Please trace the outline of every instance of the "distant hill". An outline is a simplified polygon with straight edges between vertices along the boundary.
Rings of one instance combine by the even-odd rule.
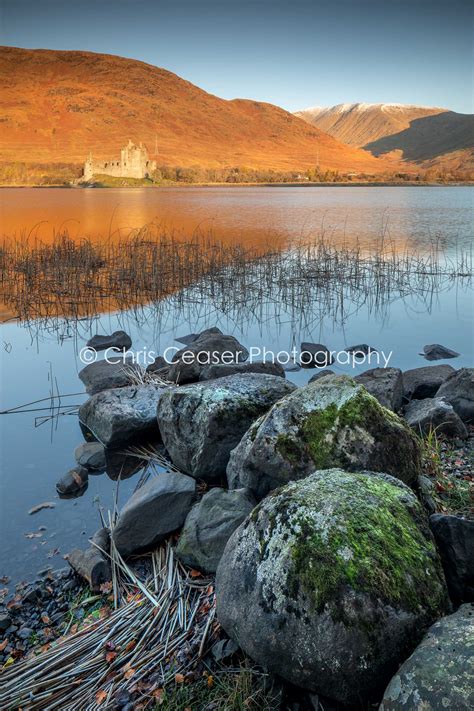
[[[474,124],[474,116],[460,114],[441,108],[394,104],[357,104],[342,104],[328,108],[316,107],[297,112],[296,115],[348,145],[362,147],[376,156],[389,156],[426,167],[438,167],[454,170],[473,170]]]
[[[155,141],[158,147],[157,162],[169,165],[213,167],[243,166],[256,169],[303,170],[319,164],[322,169],[336,169],[342,172],[363,171],[375,174],[396,169],[398,164],[389,159],[379,159],[356,147],[344,145],[320,129],[273,105],[244,99],[224,100],[210,94],[166,70],[131,59],[79,51],[32,50],[4,47],[0,51],[0,71],[3,87],[0,103],[0,161],[59,162],[83,162],[90,149],[96,158],[114,157],[129,138],[136,142],[143,141],[154,158]]]

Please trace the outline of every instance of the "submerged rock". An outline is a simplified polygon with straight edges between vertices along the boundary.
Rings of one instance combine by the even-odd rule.
[[[393,411],[400,411],[403,400],[403,384],[402,371],[397,368],[374,368],[366,371],[355,377],[355,381],[362,384],[370,394],[374,396],[383,406]]]
[[[339,466],[350,469],[369,468],[374,471],[387,472],[407,483],[413,483],[420,471],[420,452],[417,438],[405,422],[392,412],[383,407],[363,387],[347,376],[327,376],[292,393],[275,404],[270,411],[250,427],[231,454],[227,468],[227,476],[230,488],[249,488],[259,500],[270,491],[292,480],[304,478],[316,468],[328,468]]]
[[[455,411],[464,422],[474,423],[474,368],[461,368],[450,375],[439,388],[436,394],[437,397],[442,397],[452,405]]]
[[[91,472],[103,472],[106,467],[105,448],[100,442],[86,442],[77,446],[74,451],[74,455],[78,464]]]
[[[457,352],[439,344],[432,344],[423,346],[423,351],[424,357],[428,360],[435,360],[453,358],[458,357],[460,354]]]
[[[339,703],[365,703],[376,698],[400,663],[414,647],[428,625],[447,609],[448,601],[443,572],[424,513],[414,494],[398,480],[386,475],[330,469],[316,472],[302,481],[291,483],[263,501],[229,539],[217,571],[216,585],[218,618],[224,629],[251,658],[295,685],[322,694]]]
[[[323,370],[316,373],[309,379],[308,383],[316,382],[318,380],[324,377],[331,375],[336,375],[336,373],[329,369],[325,369],[327,370]]]
[[[79,422],[94,435],[97,440],[107,447],[114,448],[122,446],[142,437],[158,435],[158,429],[156,421],[156,410],[157,404],[165,389],[157,385],[149,385],[132,386],[105,391],[95,394],[79,408]]]
[[[408,424],[416,431],[420,434],[428,434],[430,430],[434,430],[438,433],[453,437],[465,438],[468,437],[468,432],[466,427],[451,405],[446,402],[444,398],[437,397],[435,398],[427,398],[423,400],[412,400],[407,406],[405,410],[405,418]]]
[[[99,351],[111,348],[119,350],[129,350],[132,345],[132,341],[129,335],[123,331],[116,331],[109,335],[101,335],[97,334],[90,339],[89,340],[86,345],[92,349]]]
[[[466,604],[453,614],[438,621],[430,629],[420,644],[402,666],[393,678],[385,691],[379,711],[440,711],[445,708],[454,711],[470,711],[474,706],[474,606]]]
[[[293,384],[280,377],[269,375],[247,373],[169,389],[162,396],[158,404],[157,416],[161,437],[174,465],[191,476],[214,482],[224,475],[231,450],[238,444],[242,436],[252,423],[278,400],[296,389]]]
[[[229,364],[221,363],[212,365],[204,366],[200,373],[199,381],[205,381],[225,377],[229,375],[248,373],[259,373],[283,377],[285,377],[285,372],[282,366],[278,363],[266,362],[246,362],[240,363]]]
[[[409,400],[414,399],[421,400],[425,398],[430,398],[435,396],[439,388],[442,384],[455,370],[451,365],[443,364],[444,365],[426,366],[409,370],[403,373],[403,392],[405,399]]]
[[[180,384],[194,382],[198,380],[204,366],[220,363],[231,364],[246,361],[249,354],[246,348],[232,336],[226,335],[209,330],[202,333],[187,346],[176,353],[168,373],[169,380]]]
[[[359,344],[351,346],[346,348],[345,351],[352,354],[357,358],[363,358],[368,355],[372,353],[377,353],[378,351],[372,347],[367,344],[363,343],[364,344]]]
[[[150,548],[168,535],[182,526],[190,510],[195,497],[196,483],[194,479],[185,475],[172,472],[164,472],[153,477],[136,491],[121,510],[112,534],[113,541],[120,554],[124,556],[143,551]]]
[[[216,487],[207,492],[198,503],[194,505],[186,519],[176,549],[176,554],[185,565],[210,573],[215,572],[229,537],[255,507],[256,503],[252,496],[245,490],[227,491],[221,488]]]
[[[88,394],[92,395],[105,390],[125,387],[131,384],[134,371],[141,372],[142,368],[138,365],[133,363],[131,359],[125,360],[120,359],[116,362],[111,362],[104,360],[93,362],[83,368],[78,374],[80,379],[84,384]]]
[[[436,542],[443,566],[450,596],[454,604],[458,605],[464,602],[474,602],[474,520],[467,519],[452,515],[435,514],[430,517],[430,526]]]

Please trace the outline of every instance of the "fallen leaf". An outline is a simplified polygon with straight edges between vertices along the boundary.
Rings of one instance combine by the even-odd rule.
[[[134,676],[135,670],[134,668],[130,668],[125,671],[124,676],[127,679],[129,679]]]
[[[126,652],[131,651],[136,645],[136,641],[137,640],[133,639],[126,645],[125,650]]]
[[[40,538],[42,535],[41,533],[37,532],[33,532],[29,533],[25,533],[24,536],[28,539]]]
[[[214,686],[214,680],[212,676],[210,674],[207,679],[207,685],[210,689],[211,688]]]
[[[175,682],[179,684],[184,683],[185,679],[184,675],[180,673],[176,673],[175,676]]]
[[[99,588],[101,593],[107,594],[111,592],[112,590],[112,583],[111,581],[107,581],[107,582],[102,583]]]
[[[3,651],[7,645],[8,643],[8,639],[3,639],[5,640],[1,643],[0,644],[0,651]]]
[[[202,573],[201,572],[194,569],[189,570],[189,574],[191,578],[196,578],[203,577]]]
[[[112,651],[108,652],[107,652],[105,656],[105,659],[107,663],[111,663],[117,656],[117,653]]]
[[[36,513],[42,510],[43,509],[48,509],[55,508],[56,504],[53,502],[44,502],[34,506],[28,510],[28,514],[31,515]]]
[[[5,667],[3,668],[11,666],[14,662],[14,658],[10,656],[6,661],[3,666]]]
[[[41,619],[43,623],[48,625],[51,624],[51,621],[49,617],[46,613],[44,613],[41,615]]]
[[[99,705],[103,703],[106,700],[107,696],[107,692],[103,690],[99,690],[96,694],[95,697],[96,703]]]

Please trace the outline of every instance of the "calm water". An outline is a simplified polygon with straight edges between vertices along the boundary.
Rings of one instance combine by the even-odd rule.
[[[334,239],[357,236],[368,243],[386,228],[397,244],[415,249],[428,245],[430,235],[440,237],[448,255],[472,245],[472,209],[470,188],[267,188],[132,190],[1,190],[3,233],[26,232],[43,219],[37,234],[46,241],[65,219],[75,219],[73,234],[97,237],[115,229],[137,227],[153,219],[187,233],[207,221],[217,238],[263,240],[275,232],[291,241],[323,226]],[[473,364],[472,291],[459,284],[438,294],[425,294],[402,299],[396,294],[383,311],[375,312],[367,305],[346,304],[345,318],[334,318],[328,313],[303,314],[272,302],[257,310],[221,312],[219,305],[201,301],[191,288],[185,306],[172,299],[156,308],[150,306],[137,313],[102,314],[94,322],[58,323],[49,331],[36,322],[26,325],[10,321],[1,325],[1,410],[49,396],[52,376],[61,394],[81,392],[82,386],[76,375],[82,366],[77,354],[89,335],[124,328],[132,335],[134,351],[149,348],[162,352],[178,335],[216,325],[238,337],[244,344],[278,351],[292,348],[303,340],[317,340],[336,350],[361,341],[393,354],[389,364],[406,369],[427,363],[418,354],[424,344],[440,342],[463,354],[451,363],[457,367]],[[97,506],[112,507],[115,484],[106,475],[90,476],[87,492],[79,499],[58,500],[54,483],[74,464],[73,450],[82,440],[76,416],[63,416],[43,424],[34,418],[45,413],[30,413],[0,416],[2,454],[0,575],[10,575],[13,580],[28,579],[45,566],[62,567],[62,555],[75,546],[83,544],[99,525]],[[54,501],[57,507],[29,517],[27,509],[43,501]],[[137,476],[121,483],[119,497],[123,502],[136,485]],[[305,382],[314,371],[289,372],[288,377],[299,385]],[[36,532],[41,525],[48,529],[38,538],[27,538],[24,534]],[[70,404],[83,402],[85,395],[67,399]],[[335,366],[337,372],[351,372],[347,366]]]

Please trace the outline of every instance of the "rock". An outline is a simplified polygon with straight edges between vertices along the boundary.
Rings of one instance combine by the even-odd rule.
[[[220,662],[225,660],[237,653],[239,649],[238,645],[234,641],[230,639],[221,639],[213,645],[211,651],[212,655],[217,662]]]
[[[196,333],[188,334],[184,336],[176,337],[175,340],[186,345],[189,345],[194,342],[200,337],[211,335],[222,334],[222,332],[219,328],[215,327],[211,327],[197,334]]]
[[[435,514],[430,517],[430,526],[434,535],[443,566],[450,596],[454,604],[458,605],[464,602],[474,602],[474,520],[467,519],[452,515]]]
[[[434,624],[410,657],[404,663],[393,678],[385,691],[379,711],[440,711],[446,708],[455,711],[471,710],[474,706],[474,667],[472,662],[474,653],[474,609],[472,605],[466,604],[453,614],[443,618]]]
[[[195,480],[185,475],[172,472],[164,472],[155,476],[137,490],[127,502],[120,513],[112,535],[113,540],[119,552],[125,556],[148,549],[182,526],[191,508],[195,496],[196,484]]]
[[[85,550],[75,549],[68,554],[67,559],[70,565],[77,574],[88,582],[93,591],[99,591],[101,584],[111,581],[111,572],[109,564],[95,546]]]
[[[428,513],[429,514],[436,513],[437,507],[434,497],[435,493],[435,486],[432,480],[428,477],[424,475],[420,475],[417,479],[418,491],[420,500]]]
[[[0,632],[2,633],[10,627],[12,619],[10,615],[8,613],[4,612],[5,613],[0,613]]]
[[[333,370],[327,369],[323,370],[316,373],[309,379],[308,383],[312,383],[324,377],[331,375],[336,375]]]
[[[330,352],[325,345],[308,342],[301,342],[300,361],[300,365],[304,368],[326,367],[334,363],[334,359]]]
[[[230,536],[251,512],[257,503],[246,490],[227,491],[221,488],[212,488],[193,507],[187,517],[176,548],[176,555],[187,566],[201,570],[208,573],[214,573]]]
[[[29,639],[33,634],[33,629],[32,629],[28,627],[24,626],[18,630],[17,635],[20,639],[25,640]]]
[[[461,368],[450,375],[439,388],[436,394],[437,397],[442,397],[453,406],[454,410],[464,422],[474,423],[474,368]]]
[[[301,366],[297,363],[293,361],[290,360],[288,363],[282,364],[282,366],[285,372],[297,372],[301,370]]]
[[[175,466],[189,475],[209,481],[215,481],[224,475],[231,450],[238,444],[243,434],[258,417],[269,409],[276,401],[294,390],[295,386],[282,378],[269,375],[249,373],[168,389],[161,398],[157,410],[158,424],[163,442]]]
[[[129,335],[123,331],[116,331],[109,335],[101,335],[97,334],[90,339],[89,340],[86,345],[92,349],[99,351],[111,348],[119,350],[129,350],[132,345],[132,341]]]
[[[106,554],[110,552],[110,529],[107,527],[102,527],[95,532],[91,539],[92,542],[102,550]],[[108,558],[105,555],[102,556],[106,559]]]
[[[278,363],[266,362],[245,362],[230,364],[221,363],[205,366],[202,369],[199,376],[199,381],[205,381],[225,377],[229,375],[248,373],[260,373],[277,376],[285,378],[285,372],[282,366]]]
[[[106,467],[105,448],[98,442],[86,442],[77,446],[74,451],[74,455],[77,462],[80,466],[86,469],[90,472],[95,472],[99,473],[104,471]]]
[[[453,358],[457,357],[461,354],[455,351],[445,347],[439,344],[432,344],[423,346],[423,354],[426,360],[435,360]]]
[[[86,387],[86,392],[91,395],[109,389],[125,387],[131,385],[131,373],[135,371],[139,372],[143,370],[140,365],[134,364],[130,359],[124,360],[120,359],[116,362],[111,362],[102,360],[91,363],[83,368],[79,373],[79,377]]]
[[[346,348],[345,351],[352,354],[357,358],[363,358],[368,355],[372,353],[377,353],[378,351],[374,348],[365,343],[363,344],[359,344],[351,346]]]
[[[447,609],[448,603],[443,572],[424,513],[413,492],[398,480],[386,475],[330,469],[315,472],[304,480],[291,483],[263,501],[229,539],[217,571],[216,584],[218,618],[225,631],[253,660],[292,683],[343,704],[357,703],[362,705],[376,698],[400,663],[414,647],[428,625]]]
[[[204,332],[188,346],[177,352],[174,357],[168,373],[169,380],[180,384],[198,381],[203,366],[220,363],[230,364],[246,361],[249,354],[246,348],[232,336],[215,333]]]
[[[405,418],[408,424],[419,434],[428,434],[430,430],[434,430],[438,433],[453,437],[468,438],[468,432],[466,427],[451,405],[446,402],[444,398],[437,397],[435,398],[427,398],[423,400],[413,400],[406,405],[405,414]]]
[[[157,356],[152,363],[148,364],[146,368],[146,372],[153,373],[160,373],[164,374],[164,371],[167,371],[169,367],[169,364],[163,356]]]
[[[366,371],[354,378],[356,382],[361,383],[371,395],[372,395],[385,407],[393,411],[400,411],[403,401],[403,382],[402,371],[397,368],[374,368]]]
[[[405,399],[409,400],[414,399],[421,400],[425,398],[430,398],[435,396],[439,388],[442,384],[455,370],[452,366],[445,364],[444,365],[428,366],[408,370],[403,373],[403,389]]]
[[[126,453],[112,449],[106,448],[105,450],[106,466],[106,473],[108,477],[114,481],[119,480],[126,480],[145,467],[146,461],[135,455]]]
[[[79,420],[86,429],[90,430],[97,440],[107,447],[116,448],[140,438],[158,434],[156,419],[156,407],[160,398],[165,391],[162,386],[149,384],[148,385],[132,386],[101,392],[94,395],[79,408]]]
[[[66,473],[56,484],[56,489],[59,494],[65,496],[74,496],[78,494],[88,485],[88,470],[78,465]]]
[[[363,387],[347,376],[328,376],[295,391],[277,402],[268,413],[251,426],[231,454],[227,468],[227,477],[230,488],[249,488],[259,500],[272,490],[290,481],[306,477],[316,468],[320,469],[341,466],[347,469],[369,468],[374,471],[387,472],[408,483],[414,482],[420,470],[420,451],[416,436],[398,416],[383,407]]]

